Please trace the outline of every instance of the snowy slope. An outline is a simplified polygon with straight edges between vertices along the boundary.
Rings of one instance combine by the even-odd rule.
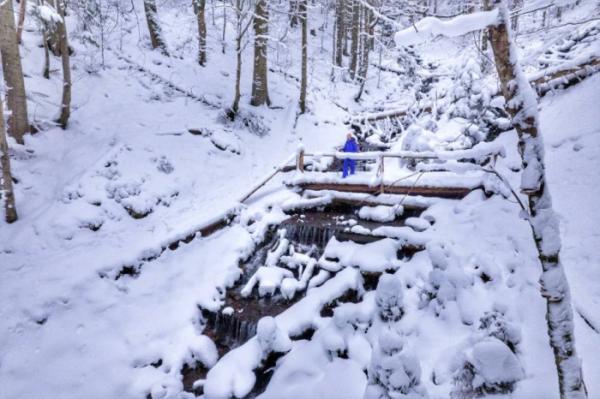
[[[583,356],[583,366],[590,398],[600,397],[600,382],[594,376],[600,375],[600,366],[595,358],[600,344],[600,269],[598,265],[597,252],[600,247],[600,213],[598,209],[600,194],[600,113],[597,108],[600,101],[600,76],[594,76],[576,86],[554,96],[549,96],[542,102],[541,129],[545,139],[548,179],[555,207],[560,216],[560,221],[563,247],[561,254],[570,283],[576,315],[576,336],[578,349]]]
[[[216,26],[209,26],[209,63],[204,69],[195,64],[195,20],[189,9],[167,7],[178,2],[159,2],[171,59],[152,51],[133,14],[110,34],[103,68],[96,48],[83,43],[73,15],[67,19],[73,34],[74,113],[67,131],[49,126],[60,98],[60,69],[55,58],[50,81],[39,77],[43,54],[33,20],[28,18],[22,50],[31,117],[44,129],[21,146],[10,142],[19,221],[12,225],[0,224],[0,398],[143,398],[150,392],[154,398],[181,395],[180,368],[198,361],[210,367],[218,361],[215,346],[201,331],[199,308],[219,309],[224,291],[240,276],[239,263],[260,241],[266,227],[284,218],[278,208],[266,213],[263,205],[297,199],[276,180],[249,202],[255,206],[242,213],[241,222],[210,237],[197,239],[144,264],[140,276],[115,278],[122,268],[158,254],[163,246],[234,206],[253,184],[294,153],[301,143],[308,151],[330,150],[342,142],[346,129],[342,122],[351,114],[401,108],[414,104],[413,93],[395,73],[372,72],[361,103],[354,102],[357,86],[340,80],[331,84],[330,41],[310,34],[310,113],[296,120],[299,69],[298,30],[288,31],[280,20],[271,35],[286,38],[270,50],[273,72],[269,76],[273,108],[249,106],[252,45],[246,48],[242,90],[242,114],[252,125],[224,120],[223,111],[232,101],[235,57],[231,47],[232,29],[227,30],[227,54],[220,53],[219,13],[215,13]],[[431,240],[451,247],[453,261],[464,267],[468,287],[439,319],[430,308],[420,313],[416,289],[407,292],[406,304],[414,312],[398,327],[421,363],[423,384],[434,398],[447,398],[451,381],[450,357],[478,341],[476,319],[488,309],[502,310],[523,330],[519,356],[526,373],[513,397],[532,399],[557,398],[557,385],[538,284],[539,272],[527,225],[519,217],[518,206],[498,197],[487,201],[476,193],[458,205],[435,204],[430,212],[439,223],[429,230],[422,219],[412,222]],[[600,79],[598,75],[555,96],[548,95],[542,102],[542,132],[546,137],[548,177],[563,232],[563,256],[577,312],[576,335],[591,398],[599,397],[600,353],[600,276],[595,255],[600,244],[600,222],[596,205],[599,194],[600,123],[598,110]],[[278,369],[263,398],[319,397],[362,398],[371,348],[362,335],[344,336],[355,350],[352,359],[330,358],[324,347],[340,337],[324,328],[313,341],[296,341]],[[438,63],[441,82],[436,88],[441,96],[451,89],[449,76],[461,70],[467,57],[476,57],[471,38],[436,41],[420,51],[424,61]],[[519,41],[531,71],[536,71],[538,58],[567,27],[546,37]],[[403,281],[424,283],[435,266],[422,254],[396,276]],[[446,146],[465,124],[444,120],[435,138],[441,146]],[[490,286],[479,281],[475,265],[484,264],[497,279]],[[514,132],[501,139],[512,151],[505,170],[514,169],[516,161]],[[383,64],[396,65],[395,54],[384,54]],[[315,15],[313,28],[331,23]],[[372,311],[374,297],[366,296],[363,305]],[[576,16],[593,8],[592,2],[585,2]],[[243,224],[254,217],[259,221],[254,227]],[[292,325],[294,313],[281,317]],[[187,96],[172,88],[173,84],[192,95]],[[204,134],[189,134],[189,129],[200,129]],[[509,174],[515,186],[518,174]],[[315,316],[302,314],[302,321]]]

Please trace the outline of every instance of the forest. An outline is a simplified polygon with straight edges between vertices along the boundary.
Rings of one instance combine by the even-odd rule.
[[[600,0],[0,0],[0,399],[46,398],[83,399],[307,399],[600,399],[600,271],[596,257],[600,242],[600,107]]]

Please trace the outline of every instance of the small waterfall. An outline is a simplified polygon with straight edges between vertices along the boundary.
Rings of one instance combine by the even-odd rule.
[[[202,313],[207,322],[206,327],[210,329],[214,335],[216,341],[220,345],[226,346],[231,349],[239,346],[243,344],[256,334],[256,322],[245,320],[236,316],[235,314],[224,314],[220,311],[216,312],[209,312],[207,311]]]
[[[329,225],[323,225],[299,223],[297,221],[293,222],[285,223],[286,237],[288,240],[309,246],[315,245],[321,249],[325,247],[329,241],[340,229]]]

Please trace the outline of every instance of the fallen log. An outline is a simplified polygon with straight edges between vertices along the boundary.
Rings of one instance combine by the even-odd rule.
[[[207,99],[205,96],[196,94],[191,91],[179,86],[170,80],[154,72],[133,60],[115,51],[113,52],[115,57],[128,64],[134,69],[144,74],[167,87],[183,95],[184,96],[201,103],[211,108],[216,109],[221,108],[221,104],[216,103]]]
[[[394,110],[377,113],[366,115],[354,117],[351,121],[353,123],[358,123],[373,122],[385,119],[389,119],[400,118],[408,115],[410,108],[408,109]],[[417,113],[428,112],[432,112],[432,106],[428,105],[422,108],[419,108]]]
[[[560,86],[565,88],[576,84],[600,70],[600,58],[592,58],[592,59],[574,66],[572,66],[549,73],[547,73],[530,81],[532,85],[535,89],[539,96],[543,96],[554,89]]]
[[[428,197],[435,197],[453,199],[462,199],[472,191],[482,187],[471,188],[467,187],[446,187],[402,185],[380,185],[374,186],[363,184],[318,183],[301,183],[296,186],[304,190],[311,190],[315,191],[324,190],[328,190],[342,192],[367,193],[372,194],[391,194],[410,195]]]

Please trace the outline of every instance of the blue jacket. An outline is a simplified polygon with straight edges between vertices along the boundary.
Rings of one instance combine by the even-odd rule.
[[[359,152],[358,144],[354,138],[352,138],[347,140],[343,148],[343,152]]]

